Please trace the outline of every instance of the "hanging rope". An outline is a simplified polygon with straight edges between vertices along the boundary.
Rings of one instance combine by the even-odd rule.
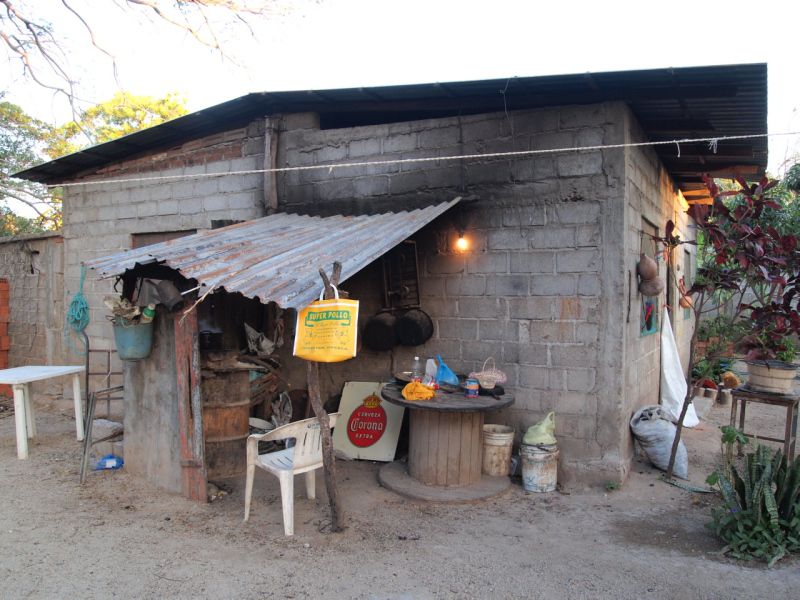
[[[73,297],[67,310],[64,335],[68,346],[72,352],[81,356],[86,355],[87,351],[86,344],[83,338],[82,334],[88,325],[90,320],[90,312],[88,302],[83,292],[84,283],[87,271],[85,266],[82,265],[80,279],[79,290]],[[83,346],[82,350],[76,347],[70,332],[74,332],[76,337],[80,336]]]

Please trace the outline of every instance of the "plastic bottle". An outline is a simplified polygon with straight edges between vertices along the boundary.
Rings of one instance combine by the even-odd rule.
[[[140,319],[140,323],[144,324],[152,321],[155,315],[155,304],[150,303],[142,311],[141,317]]]
[[[424,374],[424,368],[423,363],[419,356],[415,356],[412,363],[411,374],[412,381],[421,381]]]

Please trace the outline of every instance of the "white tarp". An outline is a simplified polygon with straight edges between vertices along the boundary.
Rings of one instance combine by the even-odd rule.
[[[687,391],[687,384],[681,364],[678,350],[670,321],[668,311],[664,310],[661,336],[661,394],[660,403],[665,412],[673,421],[677,423]],[[684,419],[683,427],[692,428],[700,423],[695,411],[694,406],[690,404]]]

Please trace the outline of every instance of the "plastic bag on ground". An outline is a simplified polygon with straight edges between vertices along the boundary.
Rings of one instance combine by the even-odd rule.
[[[680,362],[680,358],[669,318],[668,312],[664,310],[661,338],[661,392],[660,403],[669,420],[674,423],[678,421],[687,392],[687,385],[685,376]],[[690,404],[684,418],[683,427],[692,428],[698,425],[699,421],[693,405]]]
[[[523,444],[530,445],[552,445],[558,443],[554,435],[555,427],[554,412],[549,412],[542,421],[528,428],[523,438]]]
[[[653,466],[663,471],[667,471],[673,442],[677,429],[660,406],[645,406],[634,413],[629,426]],[[673,470],[673,474],[682,479],[688,479],[688,456],[686,448],[682,440],[679,443]]]

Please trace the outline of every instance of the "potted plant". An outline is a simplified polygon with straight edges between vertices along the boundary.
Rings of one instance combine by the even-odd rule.
[[[778,355],[790,359],[787,338],[800,333],[800,314],[797,303],[800,298],[800,255],[793,219],[785,217],[791,202],[782,204],[779,197],[771,197],[777,182],[763,179],[755,185],[738,178],[739,189],[721,190],[712,179],[706,178],[705,182],[713,199],[712,205],[691,205],[689,211],[697,230],[697,241],[685,241],[676,236],[674,223],[669,221],[665,229],[665,237],[657,239],[665,246],[668,267],[674,270],[673,251],[683,244],[699,244],[697,274],[690,288],[681,292],[690,298],[695,318],[695,326],[690,346],[689,379],[698,359],[697,344],[701,316],[710,312],[719,312],[724,307],[733,324],[745,323],[746,334],[738,346],[748,352],[757,349],[750,344],[760,344],[763,351],[772,355],[765,360],[779,360]],[[670,477],[680,438],[683,420],[692,399],[692,384],[688,380],[687,393],[679,418],[668,473]],[[706,330],[709,339],[718,333]]]
[[[792,338],[781,331],[773,322],[762,326],[756,321],[753,324],[753,331],[739,342],[738,348],[746,353],[744,357],[748,372],[748,387],[754,390],[772,393],[785,394],[790,393],[793,381],[797,371],[797,367],[794,363],[796,348]]]

